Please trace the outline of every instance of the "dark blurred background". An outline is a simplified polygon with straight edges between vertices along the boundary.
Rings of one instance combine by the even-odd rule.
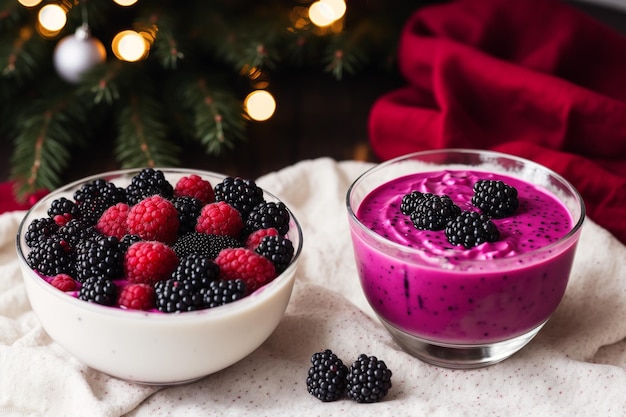
[[[383,94],[403,84],[401,77],[395,72],[386,72],[381,70],[346,77],[339,82],[327,74],[319,72],[278,72],[273,75],[274,93],[278,106],[274,116],[266,122],[251,122],[248,126],[247,140],[218,156],[207,156],[203,149],[191,145],[184,149],[181,165],[188,168],[196,168],[253,178],[303,160],[320,157],[329,157],[339,160],[350,159],[376,161],[368,145],[368,121],[369,111],[375,100]],[[114,161],[110,142],[105,140],[92,144],[84,154],[73,155],[71,168],[64,174],[65,183],[87,175],[119,168]],[[572,2],[576,7],[626,35],[626,0],[614,0],[624,2],[624,8],[612,8],[596,2]],[[13,145],[9,138],[1,138],[0,143],[0,181],[6,181],[10,175],[10,161]]]

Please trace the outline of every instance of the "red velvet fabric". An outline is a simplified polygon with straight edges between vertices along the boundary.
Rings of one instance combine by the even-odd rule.
[[[27,210],[41,198],[49,192],[45,190],[41,190],[22,199],[17,199],[14,193],[14,183],[12,181],[0,183],[0,214],[7,212],[21,210]]]
[[[565,177],[577,187],[585,200],[588,216],[626,243],[626,38],[570,6],[557,0],[458,0],[420,8],[406,22],[399,44],[399,67],[407,85],[380,98],[372,107],[369,122],[370,141],[375,154],[383,160],[418,150],[457,147],[491,149],[531,159],[551,168]]]

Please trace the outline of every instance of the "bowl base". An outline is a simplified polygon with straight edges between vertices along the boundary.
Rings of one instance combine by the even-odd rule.
[[[379,316],[380,320],[401,348],[413,356],[427,363],[441,367],[453,369],[475,369],[489,366],[505,360],[520,350],[535,337],[546,322],[542,323],[527,333],[505,341],[485,344],[466,345],[435,342],[410,335],[387,322]]]

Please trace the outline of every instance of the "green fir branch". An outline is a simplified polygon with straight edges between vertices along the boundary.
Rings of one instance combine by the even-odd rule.
[[[17,194],[20,198],[37,190],[44,188],[52,190],[59,186],[62,182],[62,173],[68,168],[72,148],[85,145],[89,132],[84,129],[86,118],[86,104],[80,101],[76,95],[72,92],[63,94],[45,96],[33,104],[28,113],[23,115],[19,123],[21,129],[15,140],[15,147],[12,159],[12,169],[11,176],[18,185]]]
[[[198,78],[181,84],[180,95],[186,108],[191,112],[194,129],[194,136],[205,148],[208,154],[220,154],[225,148],[233,148],[236,141],[244,139],[245,123],[242,116],[243,111],[241,102],[229,91],[210,83],[206,78]]]
[[[168,138],[167,127],[163,122],[164,118],[164,111],[161,105],[148,94],[144,92],[135,92],[130,95],[128,100],[117,116],[117,122],[119,130],[115,150],[116,158],[123,168],[176,166],[179,162],[179,147]]]

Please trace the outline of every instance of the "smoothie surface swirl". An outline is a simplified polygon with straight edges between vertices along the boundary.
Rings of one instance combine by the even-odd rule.
[[[552,194],[540,187],[522,180],[501,174],[470,170],[442,170],[442,171],[418,173],[395,179],[376,188],[363,200],[356,213],[357,218],[367,227],[379,235],[399,244],[420,250],[425,260],[445,259],[449,262],[468,260],[485,260],[509,257],[533,251],[559,240],[572,229],[572,219],[566,207]],[[513,215],[500,219],[492,219],[500,231],[500,239],[495,242],[488,242],[469,249],[453,245],[448,242],[443,231],[417,230],[408,217],[400,212],[400,206],[403,196],[413,191],[443,195],[447,195],[463,210],[480,211],[471,204],[474,183],[483,180],[500,180],[518,190],[519,206]]]

